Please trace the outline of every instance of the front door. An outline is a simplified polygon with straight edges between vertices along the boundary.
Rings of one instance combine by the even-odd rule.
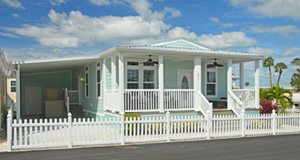
[[[192,78],[193,74],[193,71],[191,70],[178,70],[178,80],[177,78],[178,85],[178,89],[192,89],[193,85],[193,80],[192,82],[193,76]]]
[[[28,115],[41,115],[42,113],[41,93],[41,87],[26,87],[25,90],[25,104],[26,102],[25,109],[25,114]]]

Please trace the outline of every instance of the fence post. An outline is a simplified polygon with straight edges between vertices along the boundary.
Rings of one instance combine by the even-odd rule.
[[[11,152],[12,148],[12,113],[10,109],[7,115],[7,151],[10,152]]]
[[[166,119],[167,123],[166,121],[167,129],[166,127],[167,137],[167,142],[170,142],[170,113],[168,110],[166,113]]]
[[[68,116],[68,148],[72,148],[72,115],[69,111]]]
[[[273,109],[272,112],[272,131],[273,135],[276,135],[277,121],[276,116],[277,118],[277,115],[275,109]]]
[[[210,135],[211,125],[210,126],[211,122],[211,115],[210,111],[207,111],[206,122],[206,138],[209,139],[210,139]]]
[[[241,125],[242,137],[245,137],[245,109],[242,109],[241,116]]]
[[[121,129],[120,134],[121,138],[120,136],[121,144],[122,145],[126,144],[125,143],[125,134],[124,136],[125,132],[124,134],[125,127],[125,123],[124,116],[122,113],[120,117],[121,118],[120,125],[121,125],[120,128]]]

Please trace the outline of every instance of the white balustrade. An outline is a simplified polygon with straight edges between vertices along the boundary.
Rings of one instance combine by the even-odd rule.
[[[212,103],[210,103],[204,95],[200,92],[199,91],[197,98],[200,98],[200,109],[202,113],[206,116],[206,115],[208,111],[211,115],[213,112],[213,107]]]
[[[135,112],[154,111],[158,111],[159,109],[159,104],[160,98],[159,94],[160,94],[159,90],[155,89],[147,89],[149,90],[141,89],[136,89],[138,90],[130,89],[126,89],[125,91],[124,98],[125,102],[124,103],[125,111],[128,112]]]
[[[177,110],[190,110],[194,109],[194,89],[165,89],[164,92],[164,109],[168,111]]]
[[[69,97],[69,101],[70,105],[75,105],[79,104],[79,95],[78,90],[67,90],[68,95]]]
[[[244,110],[244,105],[242,101],[230,90],[229,89],[227,96],[228,94],[227,99],[227,101],[228,105],[236,115],[240,116],[242,111],[243,108]]]
[[[238,96],[239,100],[243,102],[245,108],[256,108],[255,103],[255,90],[253,89],[233,89],[232,91],[236,96],[237,98]]]

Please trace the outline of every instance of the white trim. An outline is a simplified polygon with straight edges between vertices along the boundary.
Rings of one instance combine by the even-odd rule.
[[[102,79],[102,68],[101,70],[102,63],[99,61],[97,61],[96,64],[96,76],[95,80],[96,84],[95,82],[96,86],[96,95],[97,99],[101,99],[102,97],[102,83],[101,85]],[[100,82],[98,82],[98,74],[97,76],[98,72],[99,70],[100,72]],[[100,83],[100,97],[98,94],[98,86]],[[99,62],[99,66],[97,66],[98,64]]]
[[[85,65],[84,68],[84,78],[85,76],[84,87],[85,95],[84,95],[87,100],[90,96],[90,72],[89,74],[90,69],[89,65]],[[86,77],[88,80],[87,82]],[[88,92],[87,90],[88,87]],[[87,73],[87,76],[86,75]]]
[[[24,64],[28,64],[41,63],[58,62],[71,61],[74,61],[79,60],[77,61],[84,60],[96,60],[100,57],[96,56],[88,56],[84,57],[85,56],[81,57],[65,57],[53,59],[48,59],[36,60],[32,60],[24,61],[23,65]]]
[[[228,60],[227,63],[227,90],[232,90],[232,85],[233,87],[232,80],[232,60]]]
[[[124,62],[124,56],[123,54],[119,54],[119,63],[118,61],[119,65],[118,64],[119,68],[119,95],[120,93],[119,97],[120,97],[119,101],[121,102],[120,105],[121,103],[120,108],[120,114],[124,115],[125,112],[124,111],[124,86],[125,86],[124,83],[124,67],[125,69],[124,65],[125,67]]]
[[[258,59],[256,62],[255,60],[255,104],[256,106],[254,107],[259,108],[260,104],[259,102],[260,96],[259,97],[260,82],[260,68],[259,70],[260,64]]]
[[[164,100],[163,102],[164,96],[164,59],[163,55],[158,55],[158,64],[159,62],[158,66],[159,74],[158,79],[160,95],[159,107],[159,111],[162,113],[164,110]],[[154,74],[154,76],[154,82],[156,79]]]
[[[142,62],[146,61],[144,60],[146,59],[126,59],[125,62],[125,85],[124,85],[126,89],[128,88],[127,85],[127,83],[131,83],[127,81],[127,73],[128,69],[138,70],[139,77],[138,82],[131,82],[134,83],[138,83],[139,87],[139,89],[144,89],[143,84],[146,83],[148,82],[144,82],[144,78],[143,71],[146,70],[154,70],[154,89],[159,88],[157,87],[158,75],[157,76],[158,69],[158,65],[150,66],[143,66]],[[127,65],[127,62],[137,62],[140,64],[137,66],[133,66]],[[155,60],[157,59],[153,58],[151,59]],[[148,83],[150,83],[149,81]]]
[[[214,69],[210,68],[207,68],[207,65],[212,63],[214,62],[206,62],[204,68],[205,66],[205,73],[204,77],[205,77],[204,81],[205,87],[204,85],[205,89],[205,96],[209,98],[214,98],[218,97],[218,67],[212,68]],[[216,89],[215,93],[217,94],[213,95],[207,95],[207,74],[208,70],[210,72],[215,72],[216,74],[215,91]]]
[[[194,43],[183,39],[179,39],[177,40],[171,41],[159,43],[154,44],[151,46],[162,46],[171,44],[179,42],[183,42],[191,45],[199,49],[206,50],[211,50],[207,48]]]
[[[71,75],[71,70],[57,70],[59,71],[54,71],[42,72],[28,73],[22,74],[22,77],[25,76],[39,75],[46,74],[53,74],[60,73],[69,72]]]

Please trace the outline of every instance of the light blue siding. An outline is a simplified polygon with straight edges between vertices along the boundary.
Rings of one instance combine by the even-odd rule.
[[[164,62],[164,85],[166,89],[177,89],[178,87],[177,79],[178,75],[178,73],[177,73],[179,69],[192,70],[193,70],[193,62],[192,60],[178,61],[174,61],[170,59],[165,59]]]

